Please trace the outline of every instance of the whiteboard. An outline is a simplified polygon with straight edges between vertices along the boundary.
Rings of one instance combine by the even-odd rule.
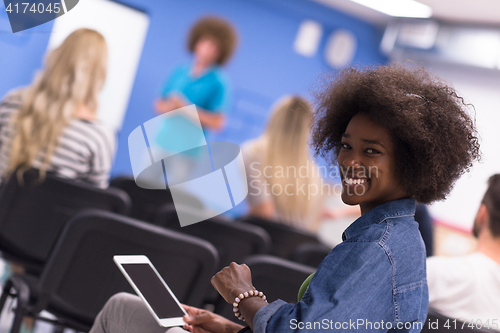
[[[70,11],[55,20],[48,46],[48,51],[59,46],[70,33],[80,28],[88,28],[96,30],[104,36],[108,45],[108,69],[106,82],[99,100],[98,118],[103,122],[117,131],[121,128],[128,104],[149,25],[149,18],[146,13],[113,1],[105,0],[82,0]]]

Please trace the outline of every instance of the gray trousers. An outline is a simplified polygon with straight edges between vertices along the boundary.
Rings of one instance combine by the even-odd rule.
[[[188,332],[179,327],[167,328],[161,327],[156,321],[148,310],[143,301],[138,296],[126,293],[119,293],[110,298],[96,318],[93,326],[89,333],[176,333],[183,333]]]

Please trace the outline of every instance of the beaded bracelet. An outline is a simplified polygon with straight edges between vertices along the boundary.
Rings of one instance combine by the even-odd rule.
[[[241,320],[245,321],[245,320],[239,311],[238,306],[239,308],[239,303],[245,298],[257,296],[258,297],[260,297],[267,302],[266,297],[263,293],[264,292],[260,292],[257,290],[251,290],[251,291],[240,294],[239,295],[239,296],[235,298],[235,302],[233,304],[233,311],[236,317]]]

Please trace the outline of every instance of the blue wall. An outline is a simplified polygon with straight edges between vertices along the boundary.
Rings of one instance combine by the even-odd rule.
[[[37,69],[41,68],[44,56],[52,29],[53,21],[31,29],[13,34],[8,19],[3,0],[0,4],[0,96],[4,96],[9,90],[19,86],[29,85]]]
[[[358,48],[353,62],[362,65],[386,63],[386,59],[378,50],[382,32],[372,25],[325,7],[309,0],[248,0],[244,1],[230,0],[123,0],[122,3],[142,9],[150,15],[150,26],[123,127],[118,135],[119,143],[113,175],[131,174],[127,143],[128,134],[136,127],[154,116],[152,104],[169,72],[178,64],[189,60],[190,56],[184,47],[188,29],[200,16],[211,14],[223,16],[233,23],[239,33],[240,43],[234,57],[226,67],[233,86],[233,104],[225,130],[212,136],[209,141],[230,141],[239,143],[260,133],[267,119],[268,109],[276,98],[289,93],[298,93],[306,96],[322,72],[329,69],[324,60],[324,45],[329,34],[339,28],[350,30],[357,38]],[[40,68],[52,25],[48,23],[15,35],[11,33],[4,7],[0,3],[0,96],[16,86],[30,84],[36,69]],[[323,25],[324,33],[317,55],[309,58],[298,55],[293,50],[293,44],[300,24],[303,19],[313,19]]]

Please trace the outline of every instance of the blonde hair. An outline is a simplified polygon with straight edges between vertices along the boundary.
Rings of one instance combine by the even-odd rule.
[[[39,154],[43,154],[43,162],[40,168],[40,178],[44,178],[50,159],[58,144],[59,138],[65,128],[74,117],[75,111],[80,107],[84,106],[93,112],[97,112],[98,100],[98,95],[104,86],[107,68],[107,47],[105,39],[99,32],[89,29],[79,29],[70,34],[60,46],[48,54],[45,60],[45,69],[38,73],[30,87],[24,92],[22,105],[19,111],[12,119],[12,124],[15,129],[15,134],[13,138],[7,175],[9,175],[17,169],[17,174],[19,178],[26,170],[32,167],[35,160]]]
[[[287,222],[295,226],[315,230],[319,221],[320,206],[318,208],[318,200],[311,199],[307,192],[310,184],[316,184],[319,192],[320,175],[316,163],[312,160],[308,143],[313,115],[311,106],[307,100],[297,96],[286,96],[279,100],[272,109],[272,114],[264,133],[257,141],[261,146],[262,156],[262,168],[270,166],[275,174],[277,167],[281,167],[283,171],[283,177],[272,177],[268,179],[271,190],[276,183],[283,190],[280,195],[272,195],[275,210]],[[292,184],[295,190],[292,195],[287,195],[284,190],[287,184]],[[307,170],[306,177],[302,177],[303,173],[298,171]],[[301,188],[303,184],[304,192],[297,191],[296,187]]]

